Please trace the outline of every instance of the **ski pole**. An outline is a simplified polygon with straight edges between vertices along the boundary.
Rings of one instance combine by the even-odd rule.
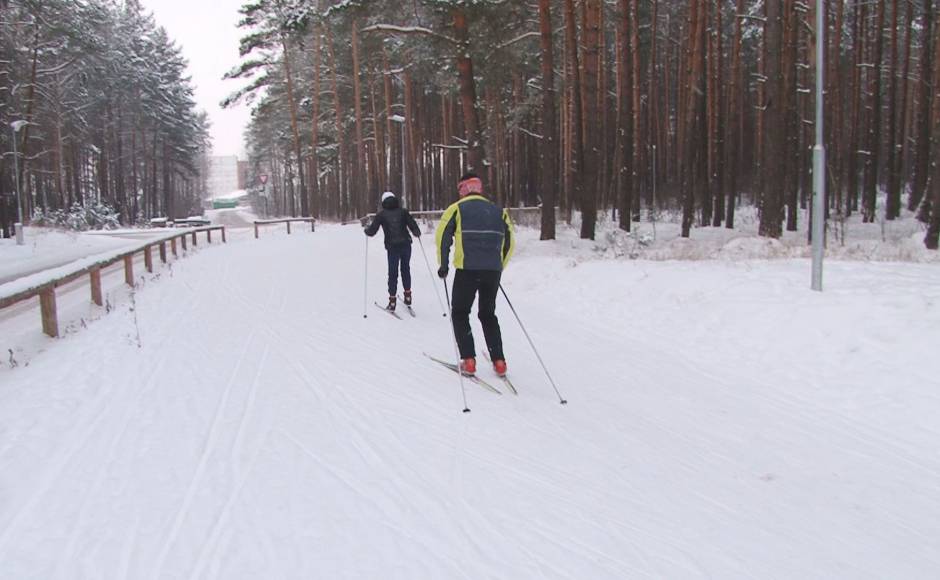
[[[453,317],[451,317],[451,331],[457,364],[457,368],[463,400],[464,406],[463,412],[466,413],[470,412],[467,402],[463,373],[460,367],[460,357],[456,337],[456,329],[453,322]],[[450,309],[451,305],[448,291],[446,278],[442,279],[447,300],[448,309]]]
[[[368,285],[367,281],[368,277],[368,246],[369,238],[370,237],[366,236],[365,241],[365,249],[364,272],[364,288],[363,311],[363,318],[367,318],[367,305]]]
[[[566,406],[567,400],[563,398],[550,374],[535,345],[525,328],[518,314],[512,304],[504,288],[500,285],[500,289],[509,306],[535,354],[558,397],[561,404]]]
[[[420,237],[418,237],[419,243],[420,248],[425,261],[428,272],[432,280],[432,287],[434,286],[433,282],[434,276],[432,271],[422,242]],[[442,316],[444,317],[448,316],[444,310],[444,307],[440,300],[440,297],[435,288],[435,295],[439,303],[439,305],[442,309]],[[446,280],[445,282],[445,293],[446,291]]]

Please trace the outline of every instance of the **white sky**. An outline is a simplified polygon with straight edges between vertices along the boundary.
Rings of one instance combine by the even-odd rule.
[[[237,155],[244,158],[242,133],[250,118],[250,109],[244,105],[224,110],[218,105],[222,100],[237,89],[245,81],[235,80],[221,80],[224,74],[239,63],[238,42],[242,32],[236,27],[239,17],[237,11],[245,0],[140,0],[143,6],[153,12],[158,25],[163,26],[182,49],[184,55],[189,62],[189,71],[195,86],[195,95],[198,106],[210,115],[214,155]]]

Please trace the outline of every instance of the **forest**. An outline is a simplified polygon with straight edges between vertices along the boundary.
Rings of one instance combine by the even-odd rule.
[[[455,180],[467,168],[484,176],[491,194],[502,204],[543,206],[542,238],[554,238],[554,207],[566,221],[580,211],[582,238],[594,238],[598,211],[608,212],[625,229],[665,207],[680,211],[684,237],[696,226],[734,226],[736,208],[745,203],[759,207],[761,236],[777,237],[796,228],[812,194],[816,42],[825,42],[825,144],[828,150],[827,219],[844,220],[858,212],[864,221],[897,219],[906,208],[930,224],[925,244],[936,249],[940,222],[940,179],[936,160],[940,154],[940,50],[933,1],[874,0],[825,2],[827,30],[817,39],[814,2],[723,0],[540,0],[536,3],[480,0],[345,0],[341,2],[264,0],[243,5],[243,61],[229,75],[247,82],[232,99],[252,99],[255,111],[248,135],[254,171],[273,175],[273,196],[281,212],[349,219],[368,211],[383,189],[402,190],[411,208],[440,208],[452,200]]]
[[[817,43],[824,43],[827,220],[894,220],[911,211],[926,224],[925,245],[937,249],[940,223],[940,47],[935,0],[852,0],[824,2],[826,30],[817,38],[815,2],[788,0],[250,0],[241,8],[241,57],[227,76],[242,83],[223,105],[246,101],[254,111],[245,136],[253,183],[266,174],[272,213],[349,221],[373,210],[383,190],[400,191],[411,209],[440,209],[453,201],[455,180],[467,170],[479,173],[494,199],[505,206],[542,206],[542,239],[554,239],[556,222],[579,223],[581,238],[593,238],[602,211],[626,230],[665,211],[680,215],[683,237],[702,226],[735,228],[735,211],[744,205],[759,208],[759,235],[771,237],[798,230],[811,204]],[[18,134],[26,214],[101,199],[119,211],[123,222],[189,211],[204,190],[207,120],[194,110],[179,50],[133,1],[39,2],[0,1],[4,71],[0,72],[0,118],[31,122]],[[5,155],[0,177],[4,193],[13,190],[10,130],[0,136]]]
[[[98,0],[0,0],[0,149],[4,157],[0,169],[0,227],[8,238],[18,215],[15,190],[20,183],[23,220],[44,223],[56,214],[73,219],[104,220],[110,217],[128,226],[158,215],[183,216],[201,212],[209,146],[208,119],[196,109],[182,51],[136,0],[119,2]]]

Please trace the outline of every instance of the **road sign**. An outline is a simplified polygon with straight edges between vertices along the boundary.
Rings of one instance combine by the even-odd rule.
[[[259,176],[259,180],[262,185],[266,184],[268,180],[268,175],[264,174],[260,175]]]

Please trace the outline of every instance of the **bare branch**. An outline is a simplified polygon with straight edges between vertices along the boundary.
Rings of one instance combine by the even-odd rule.
[[[361,29],[361,32],[365,33],[374,32],[382,32],[394,34],[419,34],[431,36],[448,42],[454,44],[458,44],[457,40],[451,37],[433,31],[427,28],[421,27],[404,27],[388,24],[377,24]]]

